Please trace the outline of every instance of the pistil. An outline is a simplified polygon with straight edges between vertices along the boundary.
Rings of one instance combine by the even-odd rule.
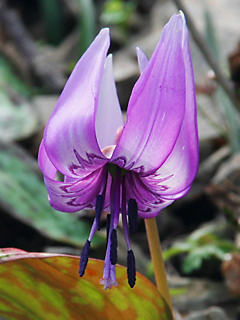
[[[116,229],[118,224],[120,207],[120,198],[121,176],[121,169],[115,166],[114,173],[110,175],[112,176],[112,180],[110,192],[110,203],[111,219],[110,224],[108,241],[105,259],[104,266],[104,270],[102,283],[103,283],[105,288],[111,288],[112,286],[117,284],[116,282],[115,269],[115,265],[117,261],[117,242]]]

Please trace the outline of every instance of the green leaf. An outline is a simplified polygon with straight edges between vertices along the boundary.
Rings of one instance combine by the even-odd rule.
[[[190,243],[184,242],[175,242],[174,245],[169,248],[165,250],[164,250],[163,254],[163,258],[165,261],[176,255],[183,253],[189,252],[193,247],[194,246]]]
[[[4,208],[18,219],[30,225],[49,238],[81,247],[85,242],[88,237],[90,229],[89,224],[81,220],[77,219],[76,215],[67,213],[63,213],[56,211],[49,205],[46,188],[41,178],[40,172],[35,161],[24,153],[21,149],[12,146],[10,150],[10,145],[0,144],[0,203]],[[105,241],[101,234],[95,234],[93,241],[93,246],[101,244]]]
[[[91,319],[134,319],[168,320],[172,319],[168,306],[154,285],[146,278],[142,275],[138,273],[135,287],[132,290],[127,283],[126,268],[118,265],[116,267],[116,273],[118,286],[106,291],[100,283],[102,275],[104,263],[103,261],[90,259],[83,279],[78,277],[79,258],[72,256],[41,253],[27,253],[23,251],[15,249],[2,249],[2,255],[0,249],[0,315],[8,319],[40,320]]]
[[[207,245],[197,248],[196,248],[188,254],[185,258],[183,263],[182,268],[185,273],[190,273],[195,270],[199,269],[202,265],[203,261],[211,258],[215,258],[219,260],[223,260],[225,256],[225,252],[213,244],[214,245]]]
[[[222,233],[224,226],[220,225],[218,226],[214,223],[202,226],[198,229],[193,232],[183,241],[178,241],[174,242],[172,246],[164,251],[163,256],[165,261],[177,255],[182,254],[186,254],[183,263],[182,268],[185,273],[190,273],[195,270],[201,268],[203,261],[212,259],[220,261],[224,260],[227,254],[231,252],[239,252],[239,250],[232,241],[222,238]]]

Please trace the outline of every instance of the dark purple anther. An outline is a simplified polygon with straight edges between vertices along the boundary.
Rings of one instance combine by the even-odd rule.
[[[137,229],[137,224],[138,212],[138,208],[137,203],[135,199],[130,199],[128,202],[128,213],[129,231],[131,233],[135,233]]]
[[[112,265],[115,265],[117,262],[117,233],[116,229],[113,229],[111,233],[111,239],[110,256],[110,260]]]
[[[104,197],[102,195],[98,195],[96,199],[96,207],[95,205],[96,216],[97,230],[100,230],[100,219],[103,209]]]
[[[127,263],[127,270],[128,282],[131,288],[133,288],[135,284],[136,280],[136,272],[135,259],[134,254],[132,250],[128,250]]]
[[[106,219],[106,230],[107,242],[108,240],[110,227],[111,215],[112,214],[107,214]]]
[[[88,261],[89,252],[90,246],[90,242],[91,241],[87,240],[82,250],[80,261],[79,274],[81,278],[84,275],[85,271]]]

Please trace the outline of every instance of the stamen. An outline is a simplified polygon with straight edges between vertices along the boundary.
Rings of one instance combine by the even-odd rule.
[[[123,229],[126,242],[128,250],[130,250],[130,243],[128,231],[127,219],[126,206],[126,191],[125,180],[125,176],[122,176],[122,202],[121,206],[122,218]]]
[[[85,244],[82,250],[80,261],[79,274],[81,278],[84,275],[85,271],[88,261],[89,252],[90,246],[91,241],[93,237],[96,232],[97,228],[96,218],[95,218],[89,235],[88,239]]]
[[[129,229],[130,233],[135,233],[137,230],[137,224],[138,212],[138,208],[137,203],[135,199],[130,199],[128,202],[128,215]]]
[[[87,240],[83,248],[81,255],[80,261],[79,274],[81,278],[84,275],[85,271],[88,261],[89,252],[90,246],[90,242],[91,241]]]
[[[111,239],[110,256],[110,260],[112,265],[115,265],[117,262],[117,233],[116,229],[113,229],[111,233]]]
[[[128,282],[131,288],[133,288],[135,284],[136,280],[136,272],[135,259],[134,254],[132,250],[128,250],[127,263],[127,268]]]
[[[108,241],[110,226],[111,218],[111,214],[107,214],[106,221],[106,231],[107,241]]]
[[[128,250],[130,250],[131,246],[130,248],[130,241],[128,231],[127,222],[127,218],[125,213],[122,213],[122,220],[124,235]]]
[[[96,204],[95,208],[96,214],[96,218],[97,230],[100,230],[100,219],[103,209],[104,199],[103,195],[99,194],[96,199]]]

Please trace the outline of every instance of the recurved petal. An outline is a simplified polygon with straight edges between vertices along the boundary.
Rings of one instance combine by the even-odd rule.
[[[148,187],[137,174],[133,173],[128,173],[126,177],[126,195],[127,201],[132,198],[136,200],[138,205],[138,215],[144,218],[150,218],[155,216],[159,214],[161,210],[173,203],[175,199],[166,199],[162,198],[159,194],[155,193],[154,190]]]
[[[44,133],[44,142],[47,154],[54,166],[64,175],[73,176],[84,174],[88,171],[92,171],[103,165],[106,161],[99,147],[96,136],[95,127],[95,118],[98,105],[101,83],[106,56],[109,45],[109,29],[103,29],[95,39],[88,49],[78,62],[66,84],[55,108],[53,113],[50,118]]]
[[[141,74],[147,66],[148,64],[148,60],[144,52],[138,47],[137,46],[136,50],[138,62],[139,67]]]
[[[195,87],[192,64],[189,46],[189,37],[187,28],[184,26],[183,48],[186,88],[186,103],[184,117],[180,132],[175,145],[171,153],[162,166],[157,170],[155,180],[162,179],[165,177],[169,177],[164,183],[166,187],[165,189],[161,194],[169,198],[176,197],[179,192],[179,195],[184,194],[189,190],[198,169],[199,155],[197,121],[197,115],[196,100]]]
[[[73,212],[78,211],[84,208],[88,208],[93,206],[95,202],[97,196],[106,178],[106,172],[104,168],[99,169],[93,172],[86,177],[77,179],[78,178],[62,181],[57,181],[56,179],[57,171],[49,159],[44,146],[44,144],[42,141],[39,151],[39,165],[44,175],[44,180],[48,191],[49,199],[51,206],[60,211],[67,212]]]
[[[162,198],[168,200],[176,200],[183,197],[190,191],[191,187],[191,185],[182,191],[175,194],[162,194]]]
[[[107,58],[105,63],[103,77],[102,77],[100,93],[96,115],[96,121],[95,123],[97,140],[101,150],[108,146],[114,145],[116,144],[117,134],[118,129],[123,126],[123,122],[121,110],[118,98],[114,79],[113,74],[112,59],[112,55],[109,55]]]
[[[62,182],[51,180],[44,176],[44,181],[48,190],[49,200],[50,205],[55,209],[64,212],[75,212],[81,210],[85,208],[93,208],[95,204],[96,198],[99,192],[100,188],[100,184],[102,177],[100,173],[95,172],[95,174],[85,178],[78,182],[74,185],[70,185]],[[69,191],[69,193],[66,193],[65,190],[71,190],[71,187],[75,188],[74,192]]]
[[[162,165],[172,151],[181,128],[185,109],[186,90],[185,85],[185,77],[184,58],[182,44],[184,40],[185,32],[185,23],[181,15],[174,15],[170,20],[163,30],[161,39],[150,60],[134,87],[130,98],[127,115],[127,120],[118,144],[112,157],[112,161],[123,167],[148,174],[153,172]]]

